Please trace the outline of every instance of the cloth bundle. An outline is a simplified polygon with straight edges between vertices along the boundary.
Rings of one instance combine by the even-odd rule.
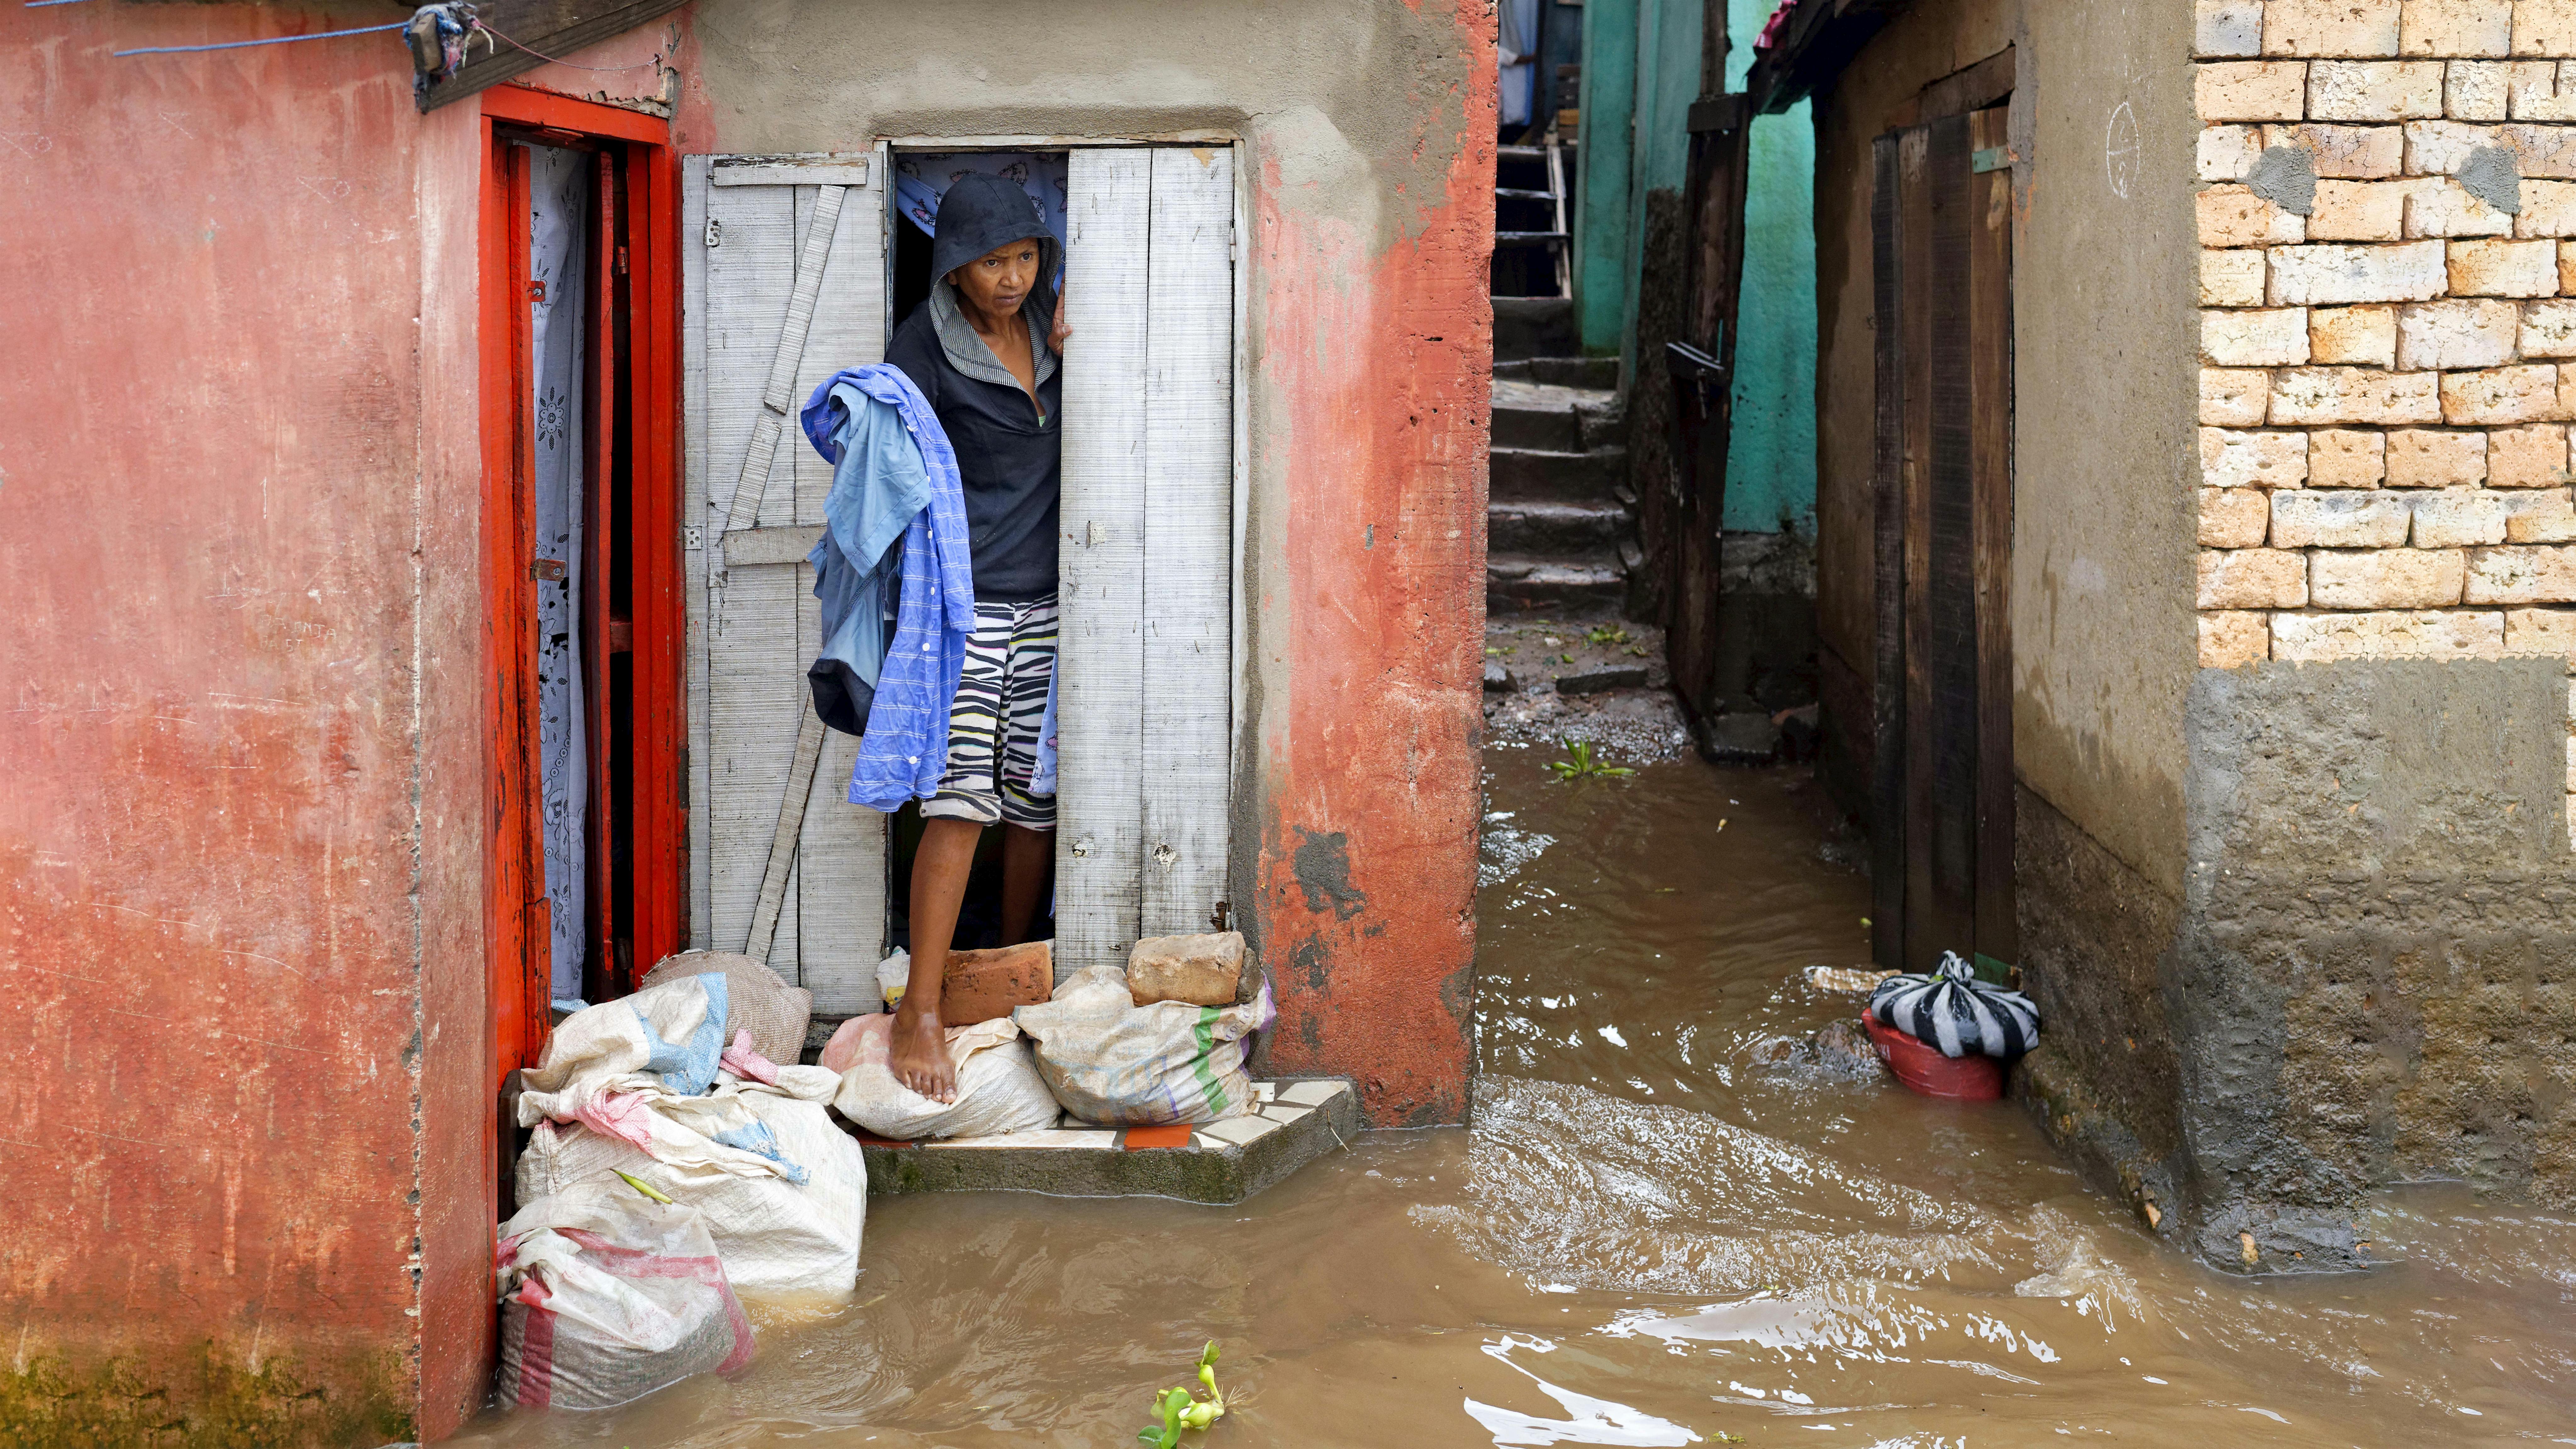
[[[1977,980],[1972,966],[1955,952],[1946,952],[1934,973],[1891,976],[1871,991],[1867,1011],[1876,1020],[1931,1045],[1951,1059],[1976,1053],[2006,1059],[2028,1052],[2036,1043],[2040,1025],[2036,1008],[2021,992]]]

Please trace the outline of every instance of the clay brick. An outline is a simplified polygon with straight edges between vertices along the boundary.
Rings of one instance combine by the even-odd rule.
[[[2246,549],[2242,550],[2201,550],[2198,563],[2198,607],[2205,609],[2305,607],[2307,599],[2307,554],[2293,550]]]
[[[2225,549],[2259,548],[2265,543],[2270,517],[2269,495],[2260,489],[2246,488],[2201,488],[2197,533],[2200,546]]]
[[[2202,63],[2195,67],[2195,94],[2197,114],[2204,122],[2245,121],[2296,121],[2304,118],[2307,64],[2300,61],[2226,61]]]
[[[2576,236],[2576,183],[2557,181],[2524,181],[2521,186],[2521,210],[2515,217],[2515,236],[2522,238],[2558,238]]]
[[[2504,542],[2514,544],[2558,544],[2576,542],[2576,505],[2571,505],[2571,494],[2567,488],[2559,487],[2496,494],[2506,512]]]
[[[2295,487],[2307,477],[2310,434],[2300,432],[2238,431],[2204,426],[2199,439],[2203,486],[2210,489],[2273,488]]]
[[[2213,182],[2232,182],[2242,180],[2252,169],[2263,148],[2260,127],[2252,125],[2220,125],[2205,127],[2200,134],[2197,145],[2197,175],[2200,180]]]
[[[2471,604],[2548,604],[2576,602],[2576,546],[2507,546],[2469,550],[2464,598]]]
[[[2203,368],[2200,375],[2199,419],[2203,424],[2221,426],[2252,426],[2264,423],[2269,402],[2270,374],[2265,371]]]
[[[2492,657],[2500,650],[2504,636],[2503,615],[2497,612],[2442,611],[2281,614],[2272,616],[2273,657],[2288,662],[2331,662],[2336,660],[2411,657],[2462,658]]]
[[[1239,931],[1144,938],[1134,944],[1126,972],[1133,1004],[1141,1006],[1168,1000],[1201,1006],[1229,1006],[1236,1001],[1245,963],[1245,939]]]
[[[2385,454],[2386,434],[2376,430],[2321,429],[2310,434],[2308,487],[2315,488],[2377,488],[2385,475]]]
[[[2444,113],[2444,67],[2439,61],[2371,61],[2319,60],[2310,65],[2307,110],[2309,119],[2350,123],[2384,123],[2423,118],[2440,118]]]
[[[2310,361],[2317,364],[2360,365],[2387,368],[2395,364],[2398,309],[2385,306],[2361,306],[2345,308],[2320,308],[2309,311]]]
[[[2209,364],[2224,367],[2261,367],[2305,364],[2309,359],[2308,314],[2304,308],[2262,310],[2210,310],[2202,312],[2202,350]]]
[[[2319,241],[2396,241],[2403,237],[2410,193],[2425,184],[2422,180],[2362,181],[2319,180],[2316,187],[2313,210],[2307,219],[2306,238]]]
[[[2319,492],[2284,491],[2271,494],[2270,542],[2274,548],[2396,548],[2406,544],[2412,518],[2404,496],[2374,490]]]
[[[2447,65],[2444,97],[2446,118],[2462,122],[2500,122],[2509,118],[2511,62],[2454,60]]]
[[[2516,357],[2522,314],[2517,303],[2500,299],[2457,299],[2410,305],[2398,310],[2397,367],[2408,371],[2499,367]]]
[[[2564,123],[2576,119],[2576,64],[2563,61],[2531,60],[2512,62],[2508,73],[2509,110],[2515,121]]]
[[[2511,213],[2501,212],[2448,177],[2434,177],[2396,184],[2406,185],[2404,234],[2407,238],[2473,236],[2511,236],[2515,219]]]
[[[2460,296],[2548,297],[2560,290],[2556,248],[2547,240],[2484,239],[2448,242],[2447,267],[2450,294]]]
[[[2212,248],[2257,247],[2292,244],[2306,240],[2306,219],[2279,207],[2239,185],[2227,184],[2204,189],[2196,198],[2199,244]]]
[[[2263,303],[2267,268],[2264,252],[2255,250],[2204,250],[2200,257],[2200,301],[2203,306],[2259,306]]]
[[[2550,423],[2502,429],[2488,433],[2488,486],[2492,488],[2541,489],[2566,486],[2570,463],[2568,431],[2563,424]]]
[[[2309,151],[2316,174],[2321,178],[2364,179],[2395,177],[2405,170],[2405,133],[2401,127],[2293,124],[2264,126],[2264,147],[2289,147]]]
[[[2261,54],[2263,21],[2263,0],[2195,0],[2195,55],[2206,58],[2251,57]]]
[[[2487,473],[2489,437],[2486,433],[2402,429],[2387,434],[2386,469],[2387,486],[2394,488],[2443,488],[2469,486],[2484,482]]]
[[[2576,610],[2537,608],[2505,610],[2503,650],[2507,653],[2576,656]],[[2571,745],[2571,768],[2576,768],[2576,745]],[[2576,791],[2576,782],[2571,782],[2570,788]],[[2576,716],[2576,708],[2571,708],[2571,716]]]
[[[2474,150],[2499,144],[2500,128],[2440,120],[2411,121],[2405,125],[2405,172],[2416,175],[2454,174]]]
[[[2400,24],[2399,54],[2410,56],[2435,57],[2500,57],[2508,54],[2511,40],[2511,7],[2502,0],[2404,0]]]
[[[2404,495],[2415,516],[2409,542],[2417,549],[2448,549],[2505,542],[2509,509],[2504,496],[2476,489],[2450,489]]]
[[[2268,0],[2262,17],[2263,54],[2281,56],[2381,57],[2398,55],[2400,16],[2399,0]]]
[[[2463,551],[2402,548],[2380,548],[2354,551],[2322,550],[2311,555],[2311,600],[2315,607],[2351,609],[2424,609],[2456,604],[2461,600],[2465,559]]]
[[[1044,1003],[1051,998],[1054,984],[1050,942],[1042,941],[1005,947],[951,951],[941,980],[940,1017],[943,1024],[953,1026],[971,1025],[1009,1015],[1017,1006]]]
[[[2576,0],[2515,0],[2510,49],[2515,56],[2546,57],[2576,55]]]
[[[2257,611],[2223,611],[2198,613],[2199,661],[2202,668],[2233,668],[2266,660],[2269,656],[2268,614]]]
[[[2442,241],[2424,241],[2383,246],[2368,246],[2328,243],[2274,248],[2270,252],[2269,301],[2275,306],[2420,301],[2442,296],[2449,286]]]
[[[2434,374],[2393,373],[2375,369],[2315,367],[2283,370],[2273,375],[2270,408],[2271,421],[2283,425],[2352,423],[2386,425],[2441,421],[2441,406]]]
[[[2560,125],[2517,122],[2497,128],[2497,143],[2517,150],[2517,171],[2525,178],[2558,179],[2576,179],[2576,128]]]
[[[2550,364],[2529,364],[2477,371],[2441,374],[2441,404],[2444,420],[2460,425],[2489,425],[2547,421],[2564,417],[2559,398],[2558,368]]]

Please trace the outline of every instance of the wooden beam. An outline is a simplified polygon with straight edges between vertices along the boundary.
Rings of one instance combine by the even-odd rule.
[[[1776,115],[1828,84],[1895,15],[1906,8],[1907,0],[1801,0],[1774,47],[1758,53],[1745,87],[1756,113]]]
[[[452,75],[431,81],[417,96],[418,108],[424,112],[467,97],[594,43],[625,32],[678,8],[683,0],[503,0],[483,0],[477,9],[484,25],[505,42],[477,32],[471,39],[466,62]]]

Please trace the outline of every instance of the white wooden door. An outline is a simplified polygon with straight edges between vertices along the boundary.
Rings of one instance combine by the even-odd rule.
[[[819,614],[804,556],[820,533],[831,472],[803,437],[795,415],[813,388],[836,371],[883,358],[885,171],[881,154],[777,157],[683,158],[684,352],[687,419],[686,519],[693,946],[749,952],[813,993],[816,1014],[838,1016],[881,1009],[873,966],[882,952],[885,909],[885,817],[845,801],[857,741],[825,729],[812,710],[804,671],[819,647]]]
[[[1119,963],[1138,937],[1212,930],[1231,924],[1227,874],[1233,671],[1234,322],[1235,157],[1228,148],[1081,148],[1070,153],[1066,305],[1074,337],[1064,359],[1056,968],[1059,978],[1090,964]]]

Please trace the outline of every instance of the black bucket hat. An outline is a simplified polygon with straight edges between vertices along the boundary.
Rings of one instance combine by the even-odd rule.
[[[1053,314],[1055,280],[1062,262],[1062,247],[1048,230],[1035,202],[1017,182],[990,173],[971,173],[957,179],[943,195],[936,214],[931,265],[933,278],[944,281],[953,270],[1005,244],[1033,238],[1039,241],[1041,256],[1038,280],[1023,308],[1034,306],[1041,325]]]

